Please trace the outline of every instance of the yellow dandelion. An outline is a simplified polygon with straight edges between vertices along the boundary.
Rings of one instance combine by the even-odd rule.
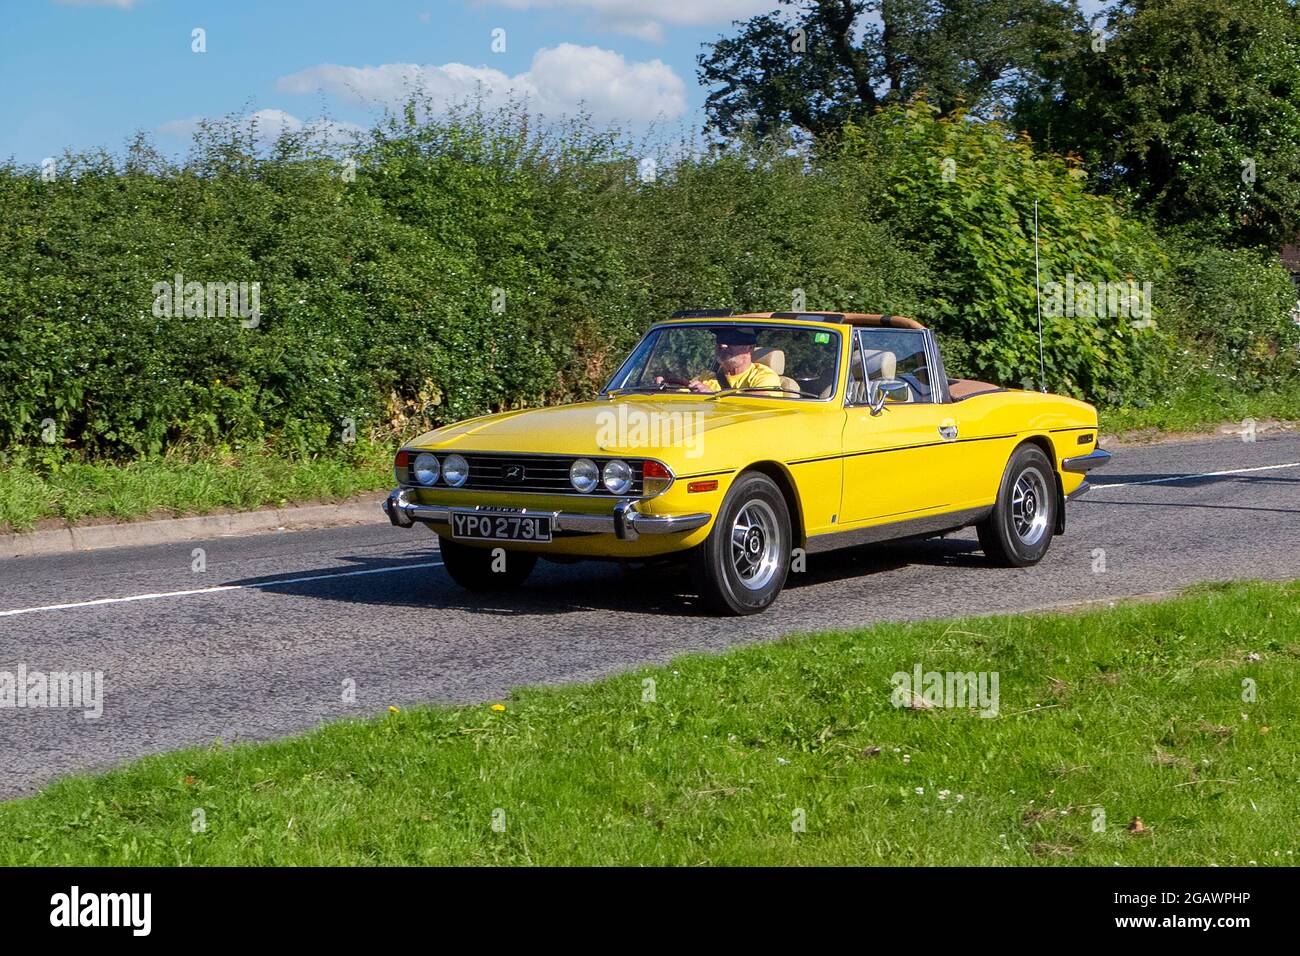
[[[506,710],[506,706],[503,704],[497,703],[492,705],[491,709],[496,712],[503,712]]]
[[[389,713],[396,714],[401,713],[398,707],[391,705],[387,708]]]

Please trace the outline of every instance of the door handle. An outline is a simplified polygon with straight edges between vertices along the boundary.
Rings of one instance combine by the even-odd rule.
[[[958,432],[958,428],[956,424],[950,423],[945,423],[938,427],[939,434],[946,440],[953,440],[957,438]]]

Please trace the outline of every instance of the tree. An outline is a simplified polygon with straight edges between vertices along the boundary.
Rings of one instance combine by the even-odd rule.
[[[1151,298],[1137,300],[1132,291],[1149,283],[1161,289],[1168,274],[1168,263],[1152,226],[1130,216],[1113,198],[1090,195],[1076,165],[1063,157],[1037,153],[1030,142],[998,121],[972,122],[959,111],[945,118],[921,98],[907,105],[885,108],[864,125],[851,124],[825,153],[824,163],[835,169],[859,169],[879,186],[873,199],[878,215],[898,235],[933,251],[933,290],[922,319],[939,333],[948,370],[1025,388],[1036,388],[1039,376],[1037,334],[1034,217],[1038,201],[1046,375],[1051,391],[1118,404],[1142,400],[1152,389],[1168,351],[1160,325],[1147,326],[1145,318],[1164,319],[1160,304],[1147,316]],[[1059,302],[1053,307],[1051,283],[1058,284]]]
[[[1072,47],[1084,24],[1075,0],[778,0],[784,8],[737,23],[738,35],[721,38],[698,57],[699,78],[710,90],[706,103],[710,127],[726,136],[746,128],[763,137],[793,127],[817,137],[835,133],[846,121],[861,121],[882,105],[904,101],[921,92],[945,115],[959,108],[980,117],[1013,104],[1025,83],[1043,75],[1044,66]]]
[[[1163,225],[1181,226],[1203,238],[1245,244],[1275,244],[1293,237],[1300,219],[1300,16],[1290,0],[1123,0],[1108,10],[1106,31],[1080,35],[1069,54],[1022,94],[1016,121],[1046,150],[1077,153],[1088,168],[1094,189],[1117,194],[1141,208]]]

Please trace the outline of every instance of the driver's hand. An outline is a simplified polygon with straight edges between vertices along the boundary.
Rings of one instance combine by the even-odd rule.
[[[662,385],[664,382],[664,376],[656,376],[654,379],[654,384],[658,385]]]
[[[692,392],[703,393],[711,393],[712,390],[697,379],[693,379],[689,384],[689,387]]]

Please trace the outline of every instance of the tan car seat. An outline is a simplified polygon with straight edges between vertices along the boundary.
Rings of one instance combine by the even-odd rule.
[[[890,351],[869,348],[866,352],[867,373],[874,379],[896,379],[897,367],[897,354]],[[855,347],[852,352],[850,370],[847,402],[851,404],[867,404],[867,391],[862,381],[860,361],[863,355],[862,349]],[[835,385],[833,379],[820,390],[820,398],[828,398],[833,392]],[[892,401],[914,401],[912,391],[909,386],[907,399],[896,399]]]
[[[892,379],[896,377],[897,361],[897,355],[889,350],[871,349],[865,351],[865,362],[868,375],[873,379]]]
[[[752,357],[753,361],[764,365],[771,369],[781,378],[782,387],[793,392],[799,391],[799,385],[797,381],[784,375],[785,363],[785,357],[783,349],[769,348],[755,348]]]
[[[860,359],[865,356],[866,371],[872,380],[895,378],[897,366],[897,357],[895,353],[885,350],[869,349],[864,352],[856,347],[852,353],[847,402],[854,404],[866,404],[868,400],[868,390],[861,377],[861,366]]]
[[[897,379],[897,354],[887,350],[866,350],[866,362],[868,374],[873,381]],[[913,403],[916,399],[913,387],[904,380],[906,391],[904,397],[887,396],[886,401],[890,403]]]

